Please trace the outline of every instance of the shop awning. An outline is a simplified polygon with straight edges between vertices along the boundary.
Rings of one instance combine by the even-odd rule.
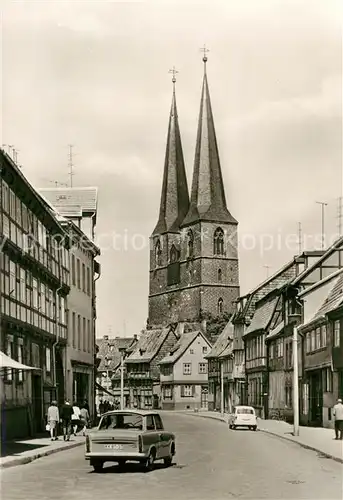
[[[111,396],[115,396],[115,394],[110,392],[110,391],[101,386],[97,381],[95,384],[95,386],[96,388],[101,391]]]
[[[0,369],[8,368],[12,369],[23,370],[35,370],[38,368],[28,366],[18,362],[14,360],[2,352],[0,350]]]

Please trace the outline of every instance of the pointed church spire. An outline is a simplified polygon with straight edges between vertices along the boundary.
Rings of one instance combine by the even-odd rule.
[[[159,219],[152,235],[161,234],[167,232],[177,232],[189,209],[189,195],[183,155],[181,139],[177,111],[175,91],[176,74],[177,72],[174,67],[170,72],[174,75],[172,79],[173,85],[173,90],[172,101],[169,122],[163,180],[160,207]]]
[[[221,223],[221,222],[237,224],[237,222],[227,209],[225,194],[213,117],[206,71],[207,58],[206,54],[208,51],[205,46],[202,50],[204,53],[203,59],[204,67],[204,71],[200,109],[195,155],[190,207],[187,215],[182,224],[187,225],[200,220],[204,220]]]

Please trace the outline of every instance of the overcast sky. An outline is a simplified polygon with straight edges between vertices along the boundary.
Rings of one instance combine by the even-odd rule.
[[[328,236],[337,232],[337,208],[342,186],[341,159],[341,2],[329,0],[230,0],[201,2],[171,2],[31,1],[5,1],[3,16],[2,62],[3,66],[2,94],[3,116],[2,143],[15,145],[25,174],[36,187],[53,186],[49,181],[68,182],[68,144],[74,144],[75,185],[97,185],[99,190],[97,235],[102,237],[102,276],[98,282],[98,336],[106,335],[111,324],[113,335],[138,333],[145,325],[147,314],[148,276],[148,238],[157,220],[172,86],[168,71],[174,64],[177,69],[177,104],[189,185],[191,181],[203,69],[199,49],[205,42],[209,49],[208,77],[229,210],[238,221],[241,240],[240,263],[241,291],[246,292],[267,276],[266,264],[273,273],[297,252],[298,244],[286,245],[285,237],[297,233],[297,222],[301,221],[308,248],[314,248],[310,236],[321,232],[320,208],[314,201],[328,201],[326,224]],[[261,253],[259,241],[264,233],[274,236],[272,248]],[[113,248],[108,244],[113,233],[126,236]],[[251,241],[251,235],[257,239],[253,249]]]

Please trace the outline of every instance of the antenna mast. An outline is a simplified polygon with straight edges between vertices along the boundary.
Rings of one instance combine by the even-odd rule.
[[[325,208],[328,204],[325,202],[316,201],[317,204],[321,205],[321,239],[322,243],[321,245],[321,249],[324,250],[325,246]]]
[[[69,157],[68,155],[69,160],[68,165],[69,169],[70,183],[70,187],[73,187],[74,166],[73,161],[73,145],[69,145]]]
[[[301,222],[298,222],[298,250],[300,256],[302,252],[302,226]]]

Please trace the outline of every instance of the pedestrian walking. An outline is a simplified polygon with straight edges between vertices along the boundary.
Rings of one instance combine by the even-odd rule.
[[[66,400],[61,410],[61,420],[63,428],[63,439],[68,441],[70,440],[71,426],[71,420],[73,412],[73,408],[70,404],[69,400]]]
[[[51,404],[48,409],[47,416],[47,424],[49,427],[49,429],[51,437],[51,441],[58,440],[58,424],[60,419],[59,416],[59,412],[57,404],[57,401],[52,401]]]
[[[86,429],[89,425],[90,419],[89,412],[85,404],[84,404],[81,409],[80,412],[80,418],[83,425],[83,430],[82,428],[83,436],[85,436]]]
[[[335,422],[335,439],[338,440],[338,439],[342,440],[343,438],[343,408],[342,399],[338,399],[336,404],[333,409],[333,413]]]
[[[73,413],[71,419],[72,419],[73,431],[75,437],[79,426],[81,422],[80,423],[81,416],[81,412],[77,402],[74,402],[73,407],[72,406]]]

